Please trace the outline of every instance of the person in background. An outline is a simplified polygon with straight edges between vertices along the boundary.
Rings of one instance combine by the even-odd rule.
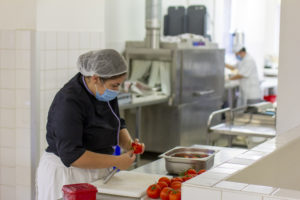
[[[47,130],[46,137],[48,146],[41,158],[37,171],[37,176],[36,183],[38,200],[56,200],[62,198],[62,189],[63,185],[77,183],[92,182],[107,176],[112,167],[124,170],[129,168],[135,160],[136,156],[132,150],[132,139],[126,127],[124,119],[120,118],[117,97],[120,86],[126,78],[127,70],[127,66],[124,60],[120,54],[114,50],[110,49],[103,49],[105,50],[91,51],[80,56],[77,63],[79,72],[60,89],[56,95],[51,105],[48,113]],[[113,155],[114,149],[118,145],[127,152],[120,155]],[[142,153],[146,147],[142,143]]]
[[[238,70],[238,73],[234,75],[229,78],[231,80],[239,80],[240,86],[240,94],[238,100],[238,106],[245,106],[251,104],[258,103],[262,101],[260,87],[259,79],[256,64],[253,58],[247,52],[245,47],[237,45],[234,49],[235,55],[238,61],[238,63],[234,66],[226,64],[225,66],[232,71],[236,69]]]

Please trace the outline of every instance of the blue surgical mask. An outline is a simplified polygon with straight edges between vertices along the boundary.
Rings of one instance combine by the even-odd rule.
[[[240,55],[236,55],[236,59],[240,61],[242,60],[242,57]]]
[[[97,100],[107,102],[112,100],[116,98],[119,93],[119,91],[109,90],[111,89],[105,89],[104,93],[101,95],[97,90],[97,86],[96,89],[96,98]]]

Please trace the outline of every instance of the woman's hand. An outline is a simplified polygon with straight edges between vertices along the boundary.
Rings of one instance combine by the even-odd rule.
[[[129,168],[135,160],[136,159],[136,155],[132,153],[134,152],[132,151],[133,150],[129,151],[119,156],[118,155],[118,159],[116,167],[122,170],[125,170]]]

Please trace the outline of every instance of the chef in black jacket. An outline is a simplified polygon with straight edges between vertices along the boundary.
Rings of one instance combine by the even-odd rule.
[[[37,200],[56,200],[63,197],[61,190],[63,185],[75,183],[90,182],[103,178],[109,173],[110,169],[114,166],[120,169],[128,169],[132,164],[136,158],[131,148],[132,139],[126,128],[125,121],[120,118],[117,97],[119,88],[126,78],[127,70],[127,66],[124,60],[120,54],[114,50],[110,49],[92,51],[84,54],[79,57],[77,63],[80,73],[77,74],[58,91],[51,105],[48,113],[47,130],[46,138],[48,145],[45,152],[41,158],[37,171]],[[120,146],[127,152],[117,156],[113,155],[116,145]]]

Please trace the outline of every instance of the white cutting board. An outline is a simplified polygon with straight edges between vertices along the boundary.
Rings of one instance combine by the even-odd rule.
[[[147,188],[152,184],[158,182],[159,178],[164,176],[165,175],[150,174],[128,171],[120,171],[115,174],[106,184],[103,184],[103,180],[99,180],[93,183],[92,184],[96,186],[98,190],[98,194],[99,193],[122,196],[139,198],[143,196],[145,196]]]

